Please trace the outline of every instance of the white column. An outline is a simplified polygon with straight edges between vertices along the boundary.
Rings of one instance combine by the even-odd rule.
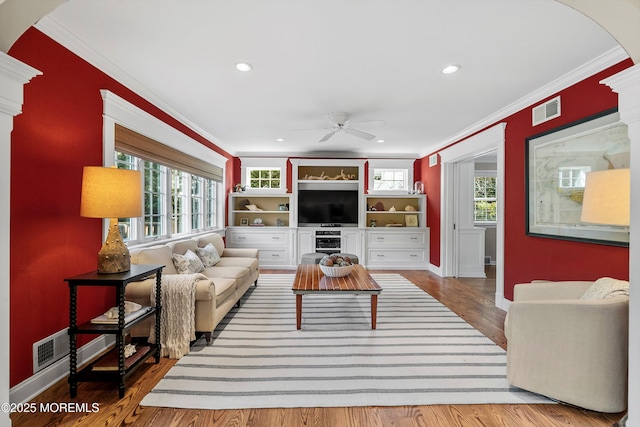
[[[10,372],[9,358],[10,328],[9,321],[10,297],[10,192],[11,132],[13,128],[13,117],[22,112],[23,94],[23,86],[40,72],[0,52],[0,180],[0,341],[0,394],[0,403],[8,403],[10,396],[10,384],[9,380]],[[0,411],[0,425],[11,425],[11,421],[8,413]]]
[[[629,249],[630,269],[629,273],[630,285],[629,328],[629,365],[628,414],[627,427],[640,427],[640,382],[640,263],[636,262],[640,259],[640,65],[636,65],[600,82],[611,87],[614,92],[618,93],[618,106],[621,120],[627,124],[631,150],[631,204],[630,245]]]

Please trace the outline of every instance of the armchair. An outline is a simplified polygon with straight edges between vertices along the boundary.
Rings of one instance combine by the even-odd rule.
[[[600,412],[614,413],[623,411],[627,404],[628,296],[618,296],[602,299],[580,299],[594,282],[567,281],[563,282],[536,282],[515,285],[514,300],[510,305],[505,323],[505,334],[508,342],[507,353],[507,377],[511,385],[540,394],[561,402]]]

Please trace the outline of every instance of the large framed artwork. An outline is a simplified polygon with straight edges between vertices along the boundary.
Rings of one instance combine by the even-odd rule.
[[[626,124],[620,122],[617,110],[609,110],[602,113],[551,131],[531,137],[526,139],[526,213],[527,235],[550,238],[582,241],[619,246],[629,246],[629,227],[624,227],[589,224],[580,222],[583,193],[587,172],[630,167],[630,146]]]

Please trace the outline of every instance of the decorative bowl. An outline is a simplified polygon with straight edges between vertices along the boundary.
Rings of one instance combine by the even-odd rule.
[[[320,264],[319,266],[324,275],[330,277],[342,277],[350,274],[353,268],[353,265],[341,266],[327,266]]]

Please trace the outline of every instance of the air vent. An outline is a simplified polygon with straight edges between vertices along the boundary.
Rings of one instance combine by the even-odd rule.
[[[33,372],[35,373],[50,365],[68,354],[69,354],[69,337],[66,329],[58,332],[33,344]]]
[[[429,157],[429,167],[432,167],[437,165],[438,163],[438,155],[437,153],[430,156]]]
[[[560,96],[559,96],[550,100],[545,103],[533,108],[532,113],[532,122],[534,126],[552,119],[561,115],[560,100]]]

